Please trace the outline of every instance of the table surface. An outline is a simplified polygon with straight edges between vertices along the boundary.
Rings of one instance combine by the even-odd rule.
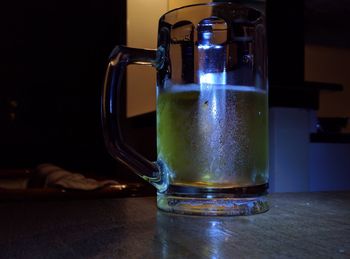
[[[271,208],[267,213],[251,216],[229,217],[210,217],[188,216],[167,214],[156,209],[155,197],[65,201],[0,202],[0,258],[149,258],[313,258],[350,258],[350,192],[338,192],[336,193],[287,193],[273,194],[269,196]]]

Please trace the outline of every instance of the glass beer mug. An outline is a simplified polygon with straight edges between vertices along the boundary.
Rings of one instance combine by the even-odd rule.
[[[125,164],[144,179],[157,187],[157,204],[159,209],[174,213],[204,215],[246,215],[260,213],[269,209],[266,197],[268,185],[268,113],[267,90],[267,63],[264,15],[260,11],[248,6],[230,3],[210,3],[183,7],[168,12],[159,19],[158,42],[158,50],[139,49],[117,46],[110,55],[102,97],[102,120],[106,147],[112,156]],[[121,80],[126,67],[130,64],[152,65],[157,71],[157,161],[151,162],[144,158],[124,142],[120,127],[121,107]]]

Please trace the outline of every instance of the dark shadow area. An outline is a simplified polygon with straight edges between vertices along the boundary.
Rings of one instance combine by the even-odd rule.
[[[99,1],[24,1],[7,2],[1,9],[1,27],[0,96],[0,168],[33,167],[40,163],[53,163],[73,170],[92,171],[97,173],[108,174],[117,170],[116,164],[108,155],[104,147],[100,125],[100,90],[103,83],[106,64],[109,53],[115,45],[125,43],[126,11],[126,1],[103,0]]]

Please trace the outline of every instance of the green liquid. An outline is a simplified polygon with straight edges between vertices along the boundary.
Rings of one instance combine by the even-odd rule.
[[[257,185],[267,183],[268,173],[268,137],[267,114],[267,99],[266,92],[255,90],[249,87],[221,86],[211,85],[202,90],[196,85],[189,86],[177,86],[167,91],[159,92],[157,99],[157,141],[158,161],[168,172],[170,184],[219,188],[227,188]]]

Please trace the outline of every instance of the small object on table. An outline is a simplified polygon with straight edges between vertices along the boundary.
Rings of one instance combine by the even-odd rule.
[[[40,164],[33,172],[32,179],[30,179],[31,186],[40,185],[45,188],[50,187],[57,187],[66,189],[83,190],[93,190],[101,188],[112,185],[119,185],[118,181],[110,180],[104,180],[100,181],[90,178],[85,177],[81,174],[75,173],[70,172],[64,169],[52,164]]]

